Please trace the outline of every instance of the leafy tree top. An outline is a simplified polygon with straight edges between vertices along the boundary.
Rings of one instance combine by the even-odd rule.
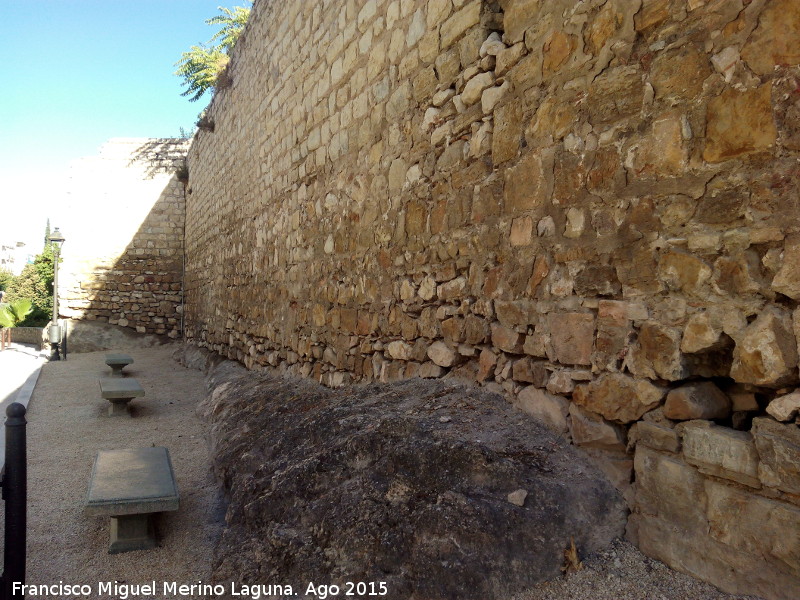
[[[202,97],[206,91],[215,87],[221,74],[228,65],[230,52],[235,45],[243,30],[251,11],[250,7],[237,6],[231,9],[218,7],[221,13],[205,21],[209,25],[217,25],[222,26],[206,44],[193,45],[188,52],[183,52],[180,59],[175,65],[177,69],[174,74],[182,78],[186,88],[180,95],[185,96],[190,96],[189,101],[195,101]]]

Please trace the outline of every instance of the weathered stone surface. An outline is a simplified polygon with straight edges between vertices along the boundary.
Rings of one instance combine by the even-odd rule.
[[[528,386],[519,392],[515,403],[520,409],[542,422],[551,430],[559,434],[567,432],[567,415],[571,404],[564,398],[557,395],[550,394],[533,386]]]
[[[532,383],[537,387],[544,387],[547,383],[549,375],[544,361],[535,361],[527,357],[518,360],[514,362],[512,367],[513,377],[514,381]]]
[[[661,378],[670,381],[682,380],[686,375],[686,370],[680,350],[681,333],[677,328],[669,327],[653,321],[649,321],[641,325],[636,342],[633,346],[626,363],[630,370],[635,376],[653,379]]]
[[[714,163],[745,154],[765,150],[774,144],[776,137],[776,129],[772,114],[771,95],[771,84],[766,84],[756,89],[742,92],[732,89],[726,90],[718,97],[709,102],[707,111],[706,142],[703,157],[706,161]]]
[[[392,341],[387,346],[387,353],[391,359],[410,360],[412,356],[413,350],[411,345],[402,341]]]
[[[216,471],[224,481],[229,502],[226,530],[220,543],[214,577],[215,581],[278,577],[285,582],[334,577],[341,571],[358,581],[383,580],[394,593],[435,599],[454,597],[482,599],[506,598],[542,580],[558,576],[563,562],[564,541],[574,536],[576,546],[592,553],[620,534],[625,520],[625,506],[618,494],[581,456],[545,429],[528,420],[524,422],[502,398],[482,392],[419,379],[386,386],[371,386],[332,391],[307,382],[251,374],[231,382],[209,407]],[[522,488],[529,492],[523,507],[508,502],[508,494]],[[469,420],[461,418],[464,401],[472,406]]]
[[[628,423],[637,420],[646,412],[654,408],[660,404],[666,391],[644,380],[636,379],[620,373],[605,373],[590,383],[576,386],[573,396],[574,402],[592,412],[598,413],[609,420],[624,423]]]
[[[800,523],[800,508],[750,494],[743,490],[714,481],[706,481],[705,485],[708,504],[707,512],[711,538],[728,547],[762,559],[779,573],[800,573],[800,535],[797,528]],[[770,597],[783,597],[786,592],[764,594]]]
[[[461,98],[465,105],[469,106],[476,103],[480,100],[484,90],[494,85],[494,74],[490,72],[478,74],[467,82],[461,94]]]
[[[684,252],[672,251],[663,254],[658,263],[658,276],[670,289],[683,291],[690,294],[700,294],[702,286],[709,280],[712,274],[712,269],[702,260],[695,256]]]
[[[664,406],[664,415],[668,418],[674,420],[713,419],[723,419],[729,416],[731,412],[731,399],[712,382],[706,381],[686,384],[672,390],[667,394]]]
[[[778,387],[797,380],[797,372],[798,358],[797,341],[794,337],[790,317],[780,309],[772,308],[761,313],[756,320],[745,329],[740,339],[737,340],[734,350],[730,376],[738,382],[774,387]]]
[[[680,351],[687,353],[693,353],[702,352],[714,349],[720,344],[723,328],[721,323],[714,319],[710,312],[706,311],[691,316],[685,326],[681,340]]]
[[[509,328],[503,326],[497,323],[493,323],[491,327],[491,335],[493,345],[502,350],[514,354],[522,354],[523,350],[523,336],[517,332]]]
[[[757,489],[761,486],[758,476],[758,454],[750,433],[717,426],[707,421],[690,421],[681,425],[682,451],[687,462],[697,467],[701,472],[738,482]]]
[[[771,401],[765,411],[778,421],[785,422],[792,421],[800,412],[800,390],[797,390],[792,393],[780,396]]]
[[[505,208],[507,212],[513,214],[535,208],[545,202],[550,194],[550,185],[544,162],[545,158],[539,152],[528,152],[517,165],[506,172],[505,191]],[[494,144],[499,144],[498,131],[496,128],[494,136]],[[518,145],[518,137],[514,138]]]
[[[698,471],[673,455],[661,453],[644,445],[637,445],[634,460],[637,513],[662,520],[683,534],[688,534],[706,529],[704,479]],[[642,539],[642,533],[640,529],[640,540],[645,549],[648,545],[646,539]],[[660,547],[664,540],[652,540]]]
[[[780,269],[774,278],[771,285],[772,289],[796,300],[800,300],[800,234],[796,234],[787,237],[784,249],[782,265]]]
[[[644,421],[640,421],[632,425],[628,433],[628,449],[631,450],[637,446],[637,444],[642,444],[650,448],[667,452],[675,453],[679,452],[681,447],[680,438],[675,430],[664,425],[652,422]]]
[[[620,426],[606,421],[599,415],[583,409],[575,403],[570,403],[569,408],[569,429],[575,444],[582,447],[621,452],[626,452],[626,445],[624,429]]]
[[[640,549],[649,556],[659,559],[671,567],[710,582],[728,593],[740,594],[745,592],[777,600],[791,600],[799,571],[789,566],[797,559],[798,537],[787,533],[797,531],[797,507],[750,494],[741,489],[704,479],[697,471],[676,458],[639,445],[635,456],[636,486],[636,508],[629,525],[629,531],[635,532]],[[768,524],[764,524],[765,515],[773,515]]]
[[[775,0],[766,6],[759,19],[758,26],[753,32],[742,50],[742,57],[753,71],[761,75],[768,75],[772,73],[775,66],[790,66],[800,63],[800,6],[791,0]]]
[[[556,359],[563,364],[590,365],[591,361],[595,330],[595,316],[590,313],[551,313],[549,317],[551,336],[551,342]]]
[[[752,435],[759,456],[758,475],[760,480],[763,485],[781,490],[796,495],[800,495],[800,429],[796,425],[779,423],[766,417],[757,417],[753,420]]]
[[[441,341],[436,341],[427,349],[427,355],[433,363],[441,367],[450,367],[458,362],[459,356],[454,350],[445,343]]]

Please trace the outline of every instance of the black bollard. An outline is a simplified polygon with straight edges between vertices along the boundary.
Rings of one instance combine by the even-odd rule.
[[[15,402],[6,407],[6,416],[5,464],[2,485],[2,493],[5,504],[4,570],[2,578],[4,598],[8,600],[12,598],[25,598],[22,593],[13,594],[14,581],[24,585],[26,562],[26,513],[27,491],[26,437],[26,409],[22,404]]]

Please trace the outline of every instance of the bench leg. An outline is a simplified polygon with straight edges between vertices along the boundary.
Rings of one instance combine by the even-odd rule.
[[[123,369],[125,365],[110,365],[112,371],[111,376],[112,377],[122,377],[124,376],[123,371]]]
[[[156,547],[156,542],[153,524],[149,514],[136,514],[114,517],[110,517],[110,539],[109,554],[119,553],[137,550],[146,550]]]
[[[108,411],[109,416],[115,417],[118,416],[130,416],[128,408],[128,404],[133,398],[115,398],[108,400],[112,403]]]

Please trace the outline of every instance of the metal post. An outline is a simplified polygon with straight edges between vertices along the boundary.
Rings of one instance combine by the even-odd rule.
[[[58,327],[58,279],[60,248],[58,244],[54,243],[54,268],[53,311],[52,324]],[[51,352],[50,361],[56,361],[60,360],[59,348],[60,338],[60,329],[56,329],[58,337],[55,342],[51,340]]]
[[[2,493],[5,505],[4,569],[2,578],[4,599],[25,598],[20,594],[13,595],[13,582],[24,584],[26,563],[26,519],[27,489],[26,438],[26,409],[22,404],[15,402],[6,407],[6,416],[5,464],[2,485]]]

